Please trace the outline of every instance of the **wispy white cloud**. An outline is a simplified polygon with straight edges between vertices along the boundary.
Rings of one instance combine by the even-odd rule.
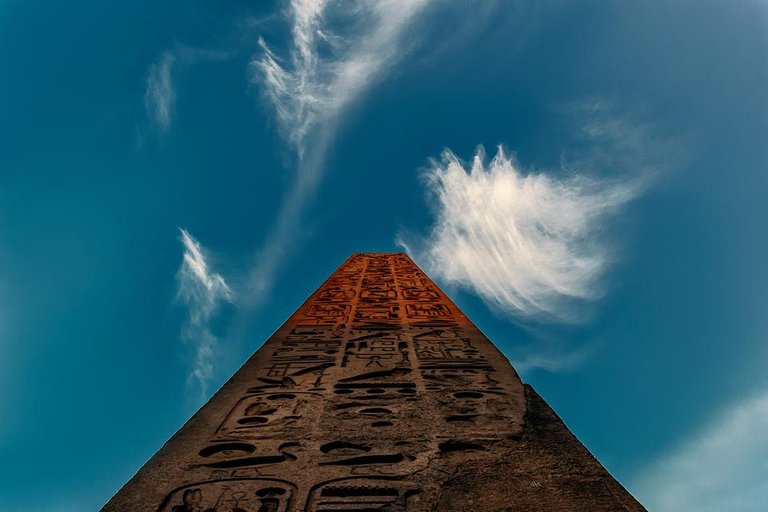
[[[402,54],[400,36],[427,4],[428,0],[389,0],[360,3],[354,6],[327,0],[292,0],[289,8],[292,25],[292,47],[286,59],[279,58],[262,38],[258,39],[263,53],[252,61],[253,81],[264,86],[264,93],[274,106],[278,120],[287,138],[293,143],[300,154],[304,152],[307,137],[315,126],[334,120],[391,64]]]
[[[180,229],[182,243],[184,248],[183,260],[177,274],[177,299],[187,307],[187,319],[182,332],[182,339],[194,348],[194,357],[187,384],[196,390],[201,400],[207,396],[207,385],[213,375],[215,356],[218,340],[211,330],[210,323],[221,305],[232,301],[233,293],[222,276],[212,271],[207,263],[204,250],[198,241],[193,238],[186,230]]]
[[[760,512],[768,509],[768,390],[754,397],[722,411],[713,421],[680,447],[646,467],[630,486],[636,496],[651,510],[658,512],[675,512],[693,510],[704,512]]]
[[[596,348],[594,344],[588,344],[575,347],[569,350],[561,346],[551,346],[547,348],[538,347],[530,348],[526,351],[515,349],[510,357],[514,368],[519,372],[524,373],[531,370],[537,369],[552,372],[566,372],[574,369],[578,367],[593,354]]]
[[[615,101],[602,98],[590,98],[585,100],[569,103],[560,110],[574,121],[574,138],[586,146],[581,153],[563,156],[563,167],[572,172],[592,172],[599,170],[606,174],[642,176],[648,184],[662,171],[666,174],[681,166],[686,157],[684,147],[681,141],[669,135],[662,137],[655,134],[655,127],[649,122],[644,120],[643,109],[638,107],[634,112],[620,112]]]
[[[642,190],[641,181],[600,180],[582,175],[561,176],[554,174],[522,172],[512,158],[500,148],[495,156],[488,162],[480,149],[469,165],[461,161],[448,149],[439,160],[433,160],[426,177],[435,201],[436,221],[426,240],[409,240],[401,235],[398,241],[434,275],[444,281],[473,291],[498,312],[529,317],[546,317],[575,321],[572,309],[574,302],[596,299],[602,295],[601,276],[613,260],[610,245],[603,235],[604,224]]]
[[[255,263],[249,282],[249,301],[256,304],[270,288],[276,271],[284,260],[299,230],[305,204],[312,198],[323,170],[326,150],[333,139],[337,124],[352,103],[358,100],[367,89],[407,51],[404,35],[428,4],[428,0],[385,0],[350,4],[327,0],[292,0],[287,11],[291,26],[291,40],[287,54],[281,57],[262,39],[258,39],[262,52],[251,61],[252,81],[262,87],[264,95],[273,106],[281,132],[295,151],[297,159],[295,180],[284,201],[275,225]]]
[[[181,70],[201,61],[219,61],[228,59],[232,56],[232,52],[199,48],[177,43],[173,48],[162,52],[148,68],[144,97],[144,106],[147,117],[151,123],[159,132],[164,133],[171,129],[173,123],[177,98],[176,78]]]
[[[176,58],[173,51],[165,51],[150,66],[147,77],[144,98],[144,104],[147,115],[157,129],[163,132],[167,131],[171,126],[173,118],[173,110],[176,99],[172,73]]]

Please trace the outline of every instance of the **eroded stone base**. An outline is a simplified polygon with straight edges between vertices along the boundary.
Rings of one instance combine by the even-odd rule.
[[[562,512],[632,511],[641,512],[645,510],[600,464],[573,435],[549,406],[532,387],[526,385],[526,410],[524,431],[520,440],[501,452],[462,462],[444,482],[431,511],[456,512],[469,510],[511,512],[557,511]]]

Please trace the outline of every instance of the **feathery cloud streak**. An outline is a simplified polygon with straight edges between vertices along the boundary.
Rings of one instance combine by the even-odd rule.
[[[322,173],[327,149],[332,142],[337,123],[352,103],[359,99],[368,87],[405,52],[402,43],[404,33],[428,4],[428,0],[385,0],[351,5],[328,0],[293,0],[288,10],[292,27],[291,47],[287,58],[280,58],[263,39],[258,40],[263,52],[251,61],[252,81],[262,87],[263,93],[274,108],[280,131],[296,153],[297,163],[295,180],[284,201],[276,223],[253,267],[249,280],[248,303],[257,304],[269,290],[276,271],[288,253],[291,242],[298,234],[305,203],[312,198]]]
[[[524,317],[555,318],[565,321],[574,321],[572,306],[578,302],[598,298],[602,293],[600,279],[612,259],[609,245],[601,234],[605,222],[638,194],[641,188],[638,182],[604,182],[581,175],[562,177],[540,173],[523,174],[500,147],[495,157],[486,163],[481,149],[468,166],[447,149],[440,160],[433,160],[426,177],[436,205],[436,222],[426,239],[414,242],[399,235],[399,243],[415,256],[431,273],[444,281],[473,291],[495,310]]]
[[[648,466],[632,485],[633,490],[650,509],[659,512],[676,512],[686,510],[695,510],[703,512],[737,511],[744,512],[756,512],[765,510],[768,505],[768,444],[766,437],[768,430],[768,391],[726,410],[691,440],[673,452]]]
[[[171,127],[173,116],[173,108],[176,100],[176,96],[172,76],[172,70],[177,57],[171,50],[162,53],[156,61],[150,66],[147,78],[144,99],[144,104],[147,115],[159,131],[165,132]]]
[[[144,97],[145,112],[152,126],[161,133],[166,133],[171,129],[174,119],[174,113],[177,101],[177,82],[184,71],[192,66],[201,62],[214,62],[226,60],[233,56],[231,52],[212,49],[198,48],[180,43],[176,43],[173,48],[162,52],[150,66],[147,75]]]
[[[197,390],[201,400],[207,396],[207,385],[213,375],[214,353],[218,340],[211,330],[209,324],[221,305],[232,301],[233,293],[222,276],[210,270],[202,246],[186,230],[180,229],[184,251],[182,263],[177,274],[177,299],[186,306],[188,315],[182,334],[182,340],[194,347],[194,360],[188,378],[188,386]]]
[[[313,128],[336,118],[377,78],[379,74],[401,54],[400,36],[427,4],[427,0],[389,0],[361,3],[350,9],[349,5],[327,0],[292,0],[290,7],[293,46],[287,60],[280,59],[267,45],[263,39],[258,39],[264,53],[252,62],[253,80],[264,86],[264,92],[274,106],[277,118],[285,135],[300,155],[304,155],[306,140]],[[344,29],[334,30],[333,26],[344,24]]]

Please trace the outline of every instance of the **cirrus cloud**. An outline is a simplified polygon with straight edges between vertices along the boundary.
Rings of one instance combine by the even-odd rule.
[[[336,119],[350,103],[357,99],[378,76],[404,53],[401,43],[401,35],[428,4],[429,0],[384,0],[351,6],[336,1],[324,0],[291,0],[289,11],[292,27],[292,48],[287,58],[281,58],[272,51],[263,38],[258,38],[262,53],[252,60],[252,80],[263,87],[263,92],[273,105],[279,123],[287,138],[292,142],[300,157],[306,150],[306,139],[316,126]]]
[[[172,71],[177,59],[173,51],[165,51],[150,66],[147,77],[144,98],[144,104],[147,115],[160,132],[164,132],[171,128],[173,116],[173,110],[176,99],[176,92],[174,87]]]
[[[183,259],[177,274],[177,300],[184,304],[187,310],[187,318],[182,331],[182,340],[194,347],[194,359],[188,375],[188,387],[196,389],[201,400],[207,397],[207,386],[213,375],[214,369],[215,351],[219,340],[211,330],[210,323],[222,304],[233,302],[233,292],[222,276],[211,270],[205,256],[205,252],[201,244],[184,229],[180,229],[181,239],[184,249]]]
[[[408,238],[401,234],[397,241],[434,275],[446,283],[472,290],[496,311],[528,318],[545,317],[576,322],[573,306],[577,303],[598,298],[602,293],[601,278],[613,259],[610,243],[604,235],[604,224],[642,191],[642,180],[600,180],[583,175],[564,176],[542,173],[524,173],[509,155],[500,147],[497,154],[488,162],[481,148],[468,165],[447,149],[439,160],[432,160],[426,178],[436,208],[436,221],[426,239]]]
[[[176,43],[173,48],[162,52],[150,65],[147,74],[144,96],[144,102],[145,112],[151,125],[162,134],[167,133],[171,128],[174,120],[177,97],[177,83],[179,73],[199,62],[213,62],[225,60],[231,57],[231,53],[217,50],[198,48],[182,44]]]

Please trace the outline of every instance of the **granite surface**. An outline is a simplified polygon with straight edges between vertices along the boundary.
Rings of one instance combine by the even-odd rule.
[[[523,384],[506,358],[405,254],[353,254],[101,510],[108,512],[295,512],[496,511],[640,511],[646,510],[598,463],[533,389]]]

